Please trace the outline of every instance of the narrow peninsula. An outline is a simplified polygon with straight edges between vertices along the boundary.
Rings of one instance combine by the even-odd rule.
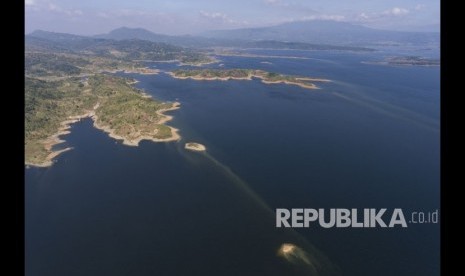
[[[262,82],[268,84],[283,84],[296,85],[303,88],[310,89],[320,89],[313,82],[329,82],[330,80],[326,79],[305,77],[301,76],[285,75],[261,70],[249,69],[210,69],[188,70],[180,69],[167,73],[175,78],[182,79],[205,80],[220,80],[224,81],[231,80],[251,80],[255,78],[261,79]]]

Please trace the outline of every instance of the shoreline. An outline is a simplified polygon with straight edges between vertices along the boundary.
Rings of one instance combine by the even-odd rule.
[[[65,142],[65,140],[59,138],[60,136],[69,134],[70,132],[71,125],[85,118],[91,117],[95,115],[95,110],[99,107],[100,103],[97,103],[93,108],[93,110],[88,111],[83,114],[74,116],[70,116],[65,120],[60,123],[60,126],[57,132],[49,137],[43,140],[42,144],[43,144],[47,152],[50,152],[42,163],[37,163],[25,162],[25,165],[29,166],[40,167],[50,167],[53,163],[53,159],[62,153],[72,149],[69,147],[61,150],[55,151],[51,150],[54,146]]]
[[[28,167],[33,167],[44,168],[52,166],[54,162],[53,161],[54,158],[61,154],[65,152],[73,149],[72,147],[68,147],[61,150],[54,151],[49,154],[46,158],[46,161],[45,161],[41,163],[37,163],[25,162],[25,165]]]
[[[42,143],[49,153],[43,162],[39,163],[25,162],[26,166],[40,167],[43,168],[53,166],[53,159],[60,155],[62,153],[73,149],[71,146],[64,149],[53,151],[51,148],[66,141],[58,137],[69,134],[70,132],[71,125],[83,119],[88,118],[93,119],[93,127],[106,133],[112,138],[118,140],[123,140],[122,144],[129,146],[138,146],[141,140],[148,140],[154,142],[165,142],[178,141],[182,138],[179,134],[179,129],[169,126],[171,133],[171,137],[165,138],[156,138],[146,135],[140,136],[135,139],[131,140],[125,137],[116,134],[114,129],[110,128],[109,126],[101,125],[97,122],[98,117],[95,113],[96,109],[101,105],[98,102],[93,108],[93,109],[83,114],[69,117],[60,123],[60,127],[56,133],[45,139]],[[171,107],[161,109],[156,111],[156,114],[162,117],[157,123],[157,125],[162,125],[173,119],[173,116],[164,114],[166,112],[176,110],[180,108],[180,102],[174,102]]]

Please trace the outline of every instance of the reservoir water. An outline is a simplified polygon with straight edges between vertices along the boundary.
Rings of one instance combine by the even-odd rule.
[[[205,66],[215,68],[255,68],[280,73],[326,78],[333,82],[320,84],[321,90],[309,90],[290,85],[265,85],[258,80],[244,81],[201,81],[173,79],[168,74],[151,75],[121,74],[138,80],[137,87],[161,100],[181,102],[181,108],[170,113],[175,118],[167,124],[180,129],[181,141],[168,143],[141,142],[139,147],[124,146],[93,127],[90,119],[73,124],[70,134],[63,137],[73,150],[63,153],[51,168],[27,168],[25,188],[26,216],[26,275],[312,275],[316,270],[321,275],[439,275],[439,224],[411,224],[406,228],[322,228],[317,225],[294,230],[275,227],[274,209],[279,208],[401,208],[409,221],[411,212],[420,211],[429,212],[439,209],[439,97],[439,67],[397,67],[363,63],[380,60],[384,52],[362,53],[303,51],[275,51],[253,50],[250,54],[284,57],[260,57],[220,56],[221,62]],[[312,264],[293,262],[276,255],[282,243],[293,243],[304,250]],[[182,147],[191,140],[207,146],[207,153],[188,152]],[[179,68],[176,63],[151,63],[150,67],[168,71]]]

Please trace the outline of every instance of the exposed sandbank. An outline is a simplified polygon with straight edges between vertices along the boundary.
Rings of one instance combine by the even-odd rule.
[[[193,151],[201,152],[206,151],[206,147],[203,145],[199,143],[191,142],[189,142],[185,144],[185,149]]]

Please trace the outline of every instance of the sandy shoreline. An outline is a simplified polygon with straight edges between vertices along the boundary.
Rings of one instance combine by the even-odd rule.
[[[152,137],[152,136],[141,135],[134,139],[130,139],[116,134],[114,129],[110,128],[109,126],[101,125],[97,122],[99,117],[95,114],[95,110],[100,106],[98,102],[93,108],[93,109],[81,115],[71,116],[66,120],[60,123],[61,126],[57,132],[42,142],[46,150],[50,152],[43,163],[36,163],[26,162],[24,165],[38,167],[48,167],[53,165],[53,159],[62,153],[72,149],[69,147],[61,150],[53,151],[52,147],[65,141],[59,138],[59,137],[70,133],[71,124],[75,123],[85,118],[91,118],[93,121],[93,126],[98,129],[108,134],[112,138],[118,140],[123,140],[123,145],[134,146],[138,146],[141,140],[147,140],[157,142],[167,142],[180,140],[179,130],[173,127],[169,126],[171,133],[171,137],[161,139]],[[162,118],[156,123],[161,125],[173,119],[173,116],[163,114],[166,112],[179,109],[181,104],[178,102],[174,102],[171,107],[165,108],[157,111],[156,114]]]
[[[269,84],[281,84],[296,85],[303,88],[310,89],[321,89],[316,86],[317,85],[311,84],[305,84],[292,82],[283,80],[284,81],[269,81],[261,79],[262,83]]]

